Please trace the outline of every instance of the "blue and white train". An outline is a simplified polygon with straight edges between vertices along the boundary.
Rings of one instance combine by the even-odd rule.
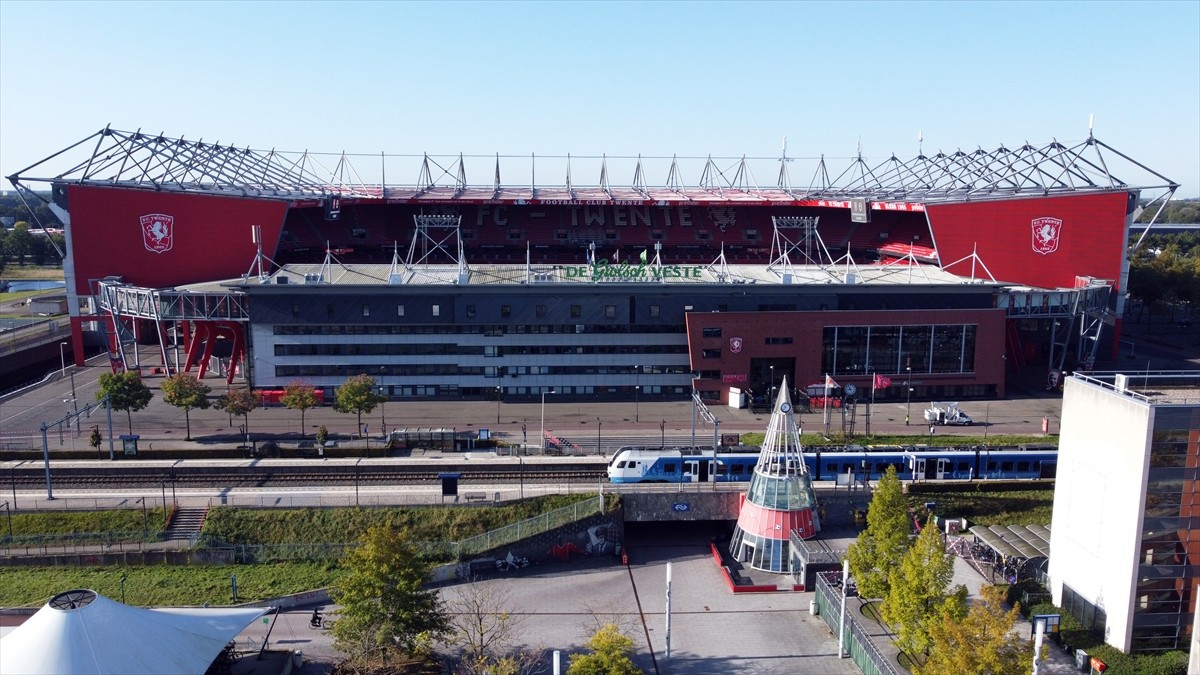
[[[922,446],[853,446],[806,446],[802,457],[813,480],[833,480],[851,473],[855,479],[877,480],[892,465],[902,480],[941,480],[1054,478],[1058,449],[1051,445],[938,447]],[[733,446],[719,448],[715,455],[711,447],[660,447],[628,446],[619,449],[610,460],[607,471],[612,483],[672,482],[744,482],[750,479],[760,451],[758,446]]]

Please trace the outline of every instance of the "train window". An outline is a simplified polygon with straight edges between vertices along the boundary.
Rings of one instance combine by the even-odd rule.
[[[1001,463],[1001,471],[1013,471],[1013,461],[1005,461]]]
[[[835,463],[828,463],[825,468],[827,472],[837,473],[838,469],[838,465]]]
[[[664,467],[663,469],[664,473],[673,474],[677,472],[676,464],[673,462],[668,462],[663,465]]]
[[[740,464],[733,464],[731,468],[730,472],[735,475],[744,473],[745,469],[744,465]]]
[[[969,470],[969,466],[968,462],[961,461],[957,463],[956,470],[960,472],[965,472]]]
[[[1029,472],[1029,461],[1021,461],[1017,463],[1017,472]]]
[[[618,462],[616,468],[620,469],[625,468],[626,468],[626,461],[623,460]]]
[[[886,473],[887,469],[890,465],[887,463],[877,463],[875,469],[875,471],[881,475]]]
[[[995,471],[997,467],[997,463],[994,461],[988,461],[987,464],[987,471]]]

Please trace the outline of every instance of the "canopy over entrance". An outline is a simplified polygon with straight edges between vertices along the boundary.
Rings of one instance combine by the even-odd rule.
[[[26,622],[0,639],[0,672],[32,675],[70,673],[123,673],[134,674],[203,673],[226,645],[256,618],[267,612],[270,608],[177,608],[143,609],[119,603],[90,590],[73,590],[56,595]]]

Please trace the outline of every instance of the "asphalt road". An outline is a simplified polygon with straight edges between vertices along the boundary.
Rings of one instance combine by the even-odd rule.
[[[506,442],[537,445],[539,430],[594,446],[597,439],[606,447],[640,437],[650,444],[664,436],[691,437],[694,413],[689,401],[657,401],[601,402],[564,399],[548,393],[543,410],[540,397],[521,401],[439,400],[390,401],[360,419],[370,436],[380,439],[384,428],[451,428],[462,432],[485,429]],[[106,356],[91,359],[85,367],[57,371],[41,383],[0,399],[0,447],[41,447],[41,424],[49,424],[48,447],[86,449],[91,425],[108,426],[102,409],[76,420],[70,415],[94,402],[100,373],[109,371]],[[1062,396],[1045,390],[1045,372],[1040,367],[1029,367],[1010,375],[1009,398],[963,401],[960,407],[978,423],[970,427],[938,427],[935,433],[974,436],[1000,434],[1041,435],[1045,417],[1050,435],[1057,434]],[[216,410],[195,410],[188,414],[165,403],[159,389],[165,376],[145,367],[144,379],[156,392],[148,408],[132,414],[132,432],[139,435],[142,448],[182,448],[245,443],[242,420]],[[1101,370],[1200,370],[1200,338],[1193,329],[1126,324],[1120,359],[1098,364]],[[905,434],[929,433],[922,416],[930,401],[879,400],[872,408],[868,427],[867,406],[859,404],[857,420],[843,419],[837,410],[827,424],[820,412],[802,413],[797,417],[804,431]],[[357,440],[358,417],[325,407],[308,410],[301,425],[301,413],[279,407],[257,409],[248,416],[252,439],[292,442],[313,438],[318,427],[325,424],[332,438]],[[770,416],[714,404],[710,409],[718,420],[720,433],[764,432]],[[131,433],[125,412],[113,413],[113,434]],[[698,419],[695,428],[697,440],[712,438],[713,426]],[[224,378],[211,375],[204,380],[216,395],[225,390]],[[157,352],[146,349],[144,363],[157,363]],[[189,416],[192,441],[186,441]]]
[[[506,442],[536,444],[542,424],[549,434],[594,445],[598,437],[605,446],[619,439],[642,438],[655,443],[662,435],[691,437],[694,413],[689,401],[592,402],[560,399],[547,394],[543,411],[540,400],[518,402],[465,400],[438,400],[390,401],[361,418],[369,436],[379,439],[383,428],[451,428],[463,431],[485,429]],[[41,383],[0,399],[0,448],[41,447],[41,425],[48,424],[47,443],[51,451],[63,448],[87,449],[90,427],[99,425],[107,441],[107,422],[104,409],[94,409],[89,417],[83,412],[88,403],[94,406],[99,374],[108,371],[107,359],[102,355],[81,368],[69,367]],[[131,415],[133,433],[140,436],[140,448],[181,448],[244,443],[243,421],[216,410],[193,410],[188,414],[164,402],[160,389],[164,374],[145,373],[145,380],[156,392],[148,407]],[[1030,392],[1000,400],[963,402],[960,407],[979,423],[971,427],[938,427],[934,433],[972,436],[1002,434],[1042,435],[1043,418],[1047,418],[1050,435],[1057,432],[1062,399],[1044,392]],[[249,415],[250,437],[259,441],[271,439],[292,442],[313,438],[319,425],[326,425],[332,438],[355,439],[358,421],[355,415],[338,413],[329,406],[307,410],[302,427],[300,412],[278,407],[260,408]],[[867,422],[866,405],[859,405],[857,420],[844,419],[836,410],[827,425],[820,412],[802,413],[797,419],[806,432],[847,431],[883,433],[928,434],[922,415],[929,401],[877,401]],[[722,433],[765,432],[770,415],[717,405],[710,407]],[[132,430],[125,412],[112,413],[113,435],[128,434]],[[712,437],[713,426],[698,419],[694,431],[699,442]],[[205,380],[216,394],[225,389],[223,378],[210,377]],[[192,441],[186,441],[189,416]],[[906,414],[912,425],[905,426]]]

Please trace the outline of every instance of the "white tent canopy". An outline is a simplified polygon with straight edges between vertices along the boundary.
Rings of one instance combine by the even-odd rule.
[[[131,674],[203,673],[231,640],[269,608],[177,608],[145,609],[128,606],[89,590],[74,590],[58,594],[23,624],[0,639],[0,673],[43,674],[125,673]]]

